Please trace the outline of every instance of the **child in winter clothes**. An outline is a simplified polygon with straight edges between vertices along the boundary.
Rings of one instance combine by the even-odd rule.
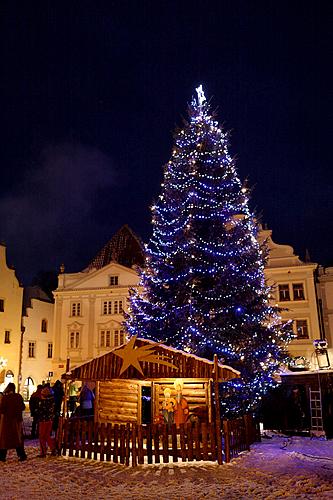
[[[46,457],[47,451],[47,446],[49,445],[53,456],[56,452],[55,447],[55,440],[51,436],[53,419],[54,417],[54,399],[49,388],[45,386],[41,392],[41,399],[39,403],[38,413],[39,427],[40,454],[39,457]]]

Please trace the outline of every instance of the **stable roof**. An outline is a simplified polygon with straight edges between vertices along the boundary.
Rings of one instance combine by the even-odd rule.
[[[181,378],[186,379],[190,378],[215,379],[214,362],[156,342],[134,336],[125,344],[89,361],[76,366],[62,376],[64,378],[74,380],[92,380],[135,379],[146,380],[172,378]],[[217,380],[221,382],[240,377],[240,372],[228,366],[217,363]]]

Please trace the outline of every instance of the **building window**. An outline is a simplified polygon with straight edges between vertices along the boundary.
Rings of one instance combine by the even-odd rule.
[[[81,316],[81,304],[80,302],[76,302],[71,304],[71,316]]]
[[[46,319],[42,319],[41,324],[41,332],[46,333],[47,331],[47,321]]]
[[[11,343],[10,338],[10,331],[5,331],[5,335],[4,342],[5,344],[9,344]]]
[[[34,342],[29,342],[28,349],[28,357],[31,358],[35,358],[36,352],[36,343]]]
[[[307,320],[296,320],[295,323],[296,323],[296,327],[297,339],[307,339],[309,338],[308,325]]]
[[[282,285],[278,285],[279,295],[279,300],[280,302],[285,301],[290,301],[290,297],[289,286],[288,284],[280,284]]]
[[[125,341],[125,332],[122,330],[115,330],[114,333],[114,347],[116,347],[123,344]]]
[[[118,314],[123,314],[123,300],[116,300],[114,301],[103,301],[103,314],[105,315]]]
[[[112,314],[112,301],[104,301],[103,304],[103,315]]]
[[[109,330],[102,330],[100,334],[100,347],[104,348],[111,347],[111,331]]]
[[[53,343],[48,343],[47,358],[50,358],[48,359],[52,358],[53,354]]]
[[[117,286],[119,283],[118,276],[114,275],[112,276],[110,276],[110,286]]]
[[[117,347],[121,345],[125,342],[125,334],[124,330],[121,330],[118,329],[114,330],[101,330],[100,333],[100,347],[102,348],[106,348]]]
[[[114,314],[122,314],[123,312],[123,301],[121,300],[115,300],[114,303]]]
[[[4,312],[4,299],[0,299],[0,312]]]
[[[76,331],[72,331],[71,333],[70,331],[70,348],[73,349],[78,349],[80,344],[80,332]]]
[[[293,299],[296,301],[301,300],[305,300],[304,289],[304,287],[302,283],[293,283]]]

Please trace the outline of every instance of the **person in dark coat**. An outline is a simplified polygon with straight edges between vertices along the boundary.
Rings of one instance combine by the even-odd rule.
[[[39,437],[38,436],[38,414],[39,402],[41,398],[41,392],[43,388],[44,387],[40,384],[39,384],[36,391],[31,395],[29,402],[30,413],[33,420],[32,421],[31,438]]]
[[[1,400],[0,407],[1,420],[0,423],[0,461],[6,461],[7,451],[9,449],[15,449],[20,462],[28,459],[24,449],[22,426],[23,419],[22,417],[22,413],[25,408],[25,404],[21,395],[15,392],[16,388],[14,383],[9,383],[4,392]]]
[[[54,399],[54,412],[55,412],[54,416],[52,429],[56,432],[58,428],[59,423],[59,419],[61,412],[61,406],[64,396],[63,384],[62,384],[60,380],[57,380],[54,384],[52,388],[53,395]]]
[[[47,447],[49,446],[51,450],[52,455],[56,455],[55,444],[55,440],[51,436],[53,419],[54,417],[54,398],[50,391],[49,387],[44,387],[41,392],[41,399],[39,403],[38,414],[39,424],[40,458],[46,457],[47,451]]]

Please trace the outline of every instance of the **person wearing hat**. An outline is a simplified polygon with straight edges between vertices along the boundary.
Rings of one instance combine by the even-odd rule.
[[[15,392],[16,388],[14,383],[10,382],[4,390],[0,405],[0,414],[2,414],[0,432],[0,461],[5,462],[8,449],[15,449],[20,462],[28,459],[24,449],[22,426],[23,419],[22,417],[22,413],[25,408],[25,404],[21,395]]]
[[[49,387],[45,386],[41,392],[41,397],[38,410],[39,428],[40,453],[39,457],[42,458],[46,457],[48,445],[50,447],[52,456],[56,454],[55,445],[55,440],[51,436],[53,419],[55,410],[54,399]]]

